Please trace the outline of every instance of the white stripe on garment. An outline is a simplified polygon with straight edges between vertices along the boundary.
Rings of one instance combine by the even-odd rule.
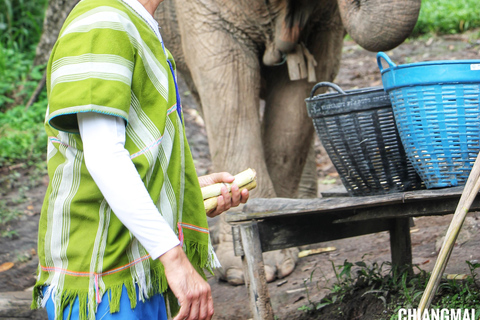
[[[50,114],[49,110],[50,106],[48,103],[47,106],[44,120],[44,124],[47,124],[48,115]]]
[[[51,88],[53,89],[58,83],[82,80],[90,78],[95,78],[109,80],[116,80],[124,83],[129,86],[131,85],[132,75],[132,70],[122,65],[114,63],[104,62],[82,62],[84,63],[67,64],[59,68],[51,74]]]
[[[54,146],[50,139],[48,139],[47,148],[47,162],[57,153],[57,149]]]
[[[108,230],[109,219],[107,220],[106,214],[106,210],[108,206],[105,198],[100,205],[98,214],[99,218],[99,221],[93,247],[89,270],[90,274],[89,280],[88,303],[89,310],[95,308],[95,281],[95,277],[94,273],[102,273],[102,269],[103,257],[104,252],[100,253],[101,252],[102,242]],[[98,294],[100,297],[103,295],[103,291],[99,290]]]
[[[171,120],[167,115],[165,129],[160,151],[158,154],[158,158],[160,162],[164,176],[164,180],[159,200],[157,206],[162,214],[173,229],[176,230],[176,221],[174,221],[174,213],[177,209],[177,203],[175,194],[167,173],[169,162],[173,148],[173,139],[175,136],[175,129]]]
[[[111,208],[108,204],[104,198],[102,204],[105,208],[105,219],[107,223],[104,227],[104,233],[103,231],[99,255],[99,259],[97,263],[97,273],[103,273],[103,261],[105,254],[106,246],[108,235],[108,230],[110,223],[110,219],[112,212]],[[101,292],[105,292],[106,287],[102,277],[99,277],[99,287],[101,291]]]
[[[147,279],[145,270],[150,270],[149,263],[150,265],[149,259],[145,259],[139,263],[134,264],[130,269],[130,273],[134,281],[138,286],[139,292],[139,296],[137,296],[137,300],[141,300],[143,302],[149,298],[148,293]],[[133,238],[130,248],[126,251],[130,261],[135,261],[140,259],[144,250],[137,238]],[[150,282],[150,277],[148,277],[148,282]],[[147,265],[142,262],[146,261]]]
[[[134,63],[132,61],[128,60],[123,57],[117,55],[109,54],[98,54],[89,53],[76,56],[70,56],[58,59],[52,63],[52,72],[54,72],[61,67],[71,64],[77,64],[89,62],[110,63],[121,65],[127,68],[132,71],[134,67]]]
[[[75,142],[71,135],[63,132],[59,132],[59,139],[67,144],[68,148],[62,144],[59,147],[59,151],[63,153],[66,160],[63,164],[58,167],[55,174],[57,179],[61,179],[59,184],[57,180],[53,185],[57,188],[50,196],[56,195],[55,202],[51,203],[48,209],[48,213],[49,217],[48,222],[49,226],[46,230],[52,230],[52,232],[46,235],[46,241],[45,248],[50,254],[51,260],[47,262],[57,269],[66,269],[68,266],[68,259],[66,253],[68,248],[70,227],[70,210],[71,202],[78,189],[80,182],[80,168],[84,154],[75,148]],[[64,284],[65,274],[59,272],[55,272],[51,280],[50,287],[58,293],[62,292]],[[58,298],[59,294],[54,298],[55,309],[60,308]]]
[[[153,155],[158,153],[158,144],[153,143],[157,140],[161,138],[161,134],[156,127],[152,124],[150,120],[144,113],[134,92],[131,92],[131,104],[129,114],[129,123],[126,128],[126,136],[132,140],[139,150],[143,150],[148,146],[152,146],[143,153],[148,161],[148,166],[149,170],[146,175],[146,186],[148,186],[154,169],[155,159]]]

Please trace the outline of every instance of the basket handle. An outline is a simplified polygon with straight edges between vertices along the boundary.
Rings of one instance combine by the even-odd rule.
[[[310,98],[313,98],[315,92],[318,88],[327,86],[328,87],[335,89],[337,91],[342,94],[346,94],[339,86],[333,83],[329,82],[319,82],[321,83],[317,83],[313,88],[311,92]]]
[[[380,70],[381,71],[383,71],[383,68],[381,60],[382,58],[387,62],[390,67],[396,67],[396,64],[392,62],[392,61],[388,56],[388,55],[383,52],[378,52],[377,55],[377,63]]]

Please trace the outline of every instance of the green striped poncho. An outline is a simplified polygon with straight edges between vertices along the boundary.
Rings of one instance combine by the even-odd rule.
[[[138,300],[161,292],[170,297],[161,261],[152,259],[136,238],[128,231],[114,214],[86,169],[76,117],[78,112],[97,112],[122,117],[126,122],[126,148],[140,176],[159,211],[177,234],[183,234],[185,252],[196,269],[202,274],[202,269],[217,266],[210,241],[203,201],[191,154],[185,136],[181,115],[177,110],[175,83],[167,61],[174,62],[149,25],[127,4],[119,0],[83,0],[75,8],[66,20],[51,55],[47,69],[47,90],[49,102],[45,126],[49,139],[47,160],[50,180],[40,218],[38,248],[39,261],[38,278],[33,294],[32,307],[40,307],[52,293],[58,320],[62,317],[63,309],[79,297],[81,319],[94,318],[98,297],[109,293],[111,313],[118,311],[122,286],[126,286],[133,309]],[[41,292],[44,285],[49,285],[48,294],[43,298]],[[140,297],[136,296],[135,286],[139,287]],[[170,299],[170,305],[177,306],[176,300]]]

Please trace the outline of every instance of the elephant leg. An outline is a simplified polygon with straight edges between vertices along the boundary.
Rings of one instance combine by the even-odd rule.
[[[204,12],[205,8],[195,1],[184,1],[183,5],[177,7],[177,13],[185,18],[180,26],[182,37],[182,45],[186,63],[198,92],[202,107],[212,162],[214,171],[227,171],[235,174],[250,167],[257,171],[257,188],[252,191],[251,197],[272,197],[276,196],[266,165],[262,143],[259,106],[260,76],[258,55],[253,44],[234,38],[236,36],[220,25],[222,22],[214,19],[213,15]],[[243,283],[243,270],[240,258],[234,256],[231,228],[221,215],[216,228],[220,232],[217,255],[222,267],[220,274],[222,278],[235,285]],[[266,266],[268,280],[272,281],[276,271],[275,264]]]
[[[313,141],[314,131],[312,120],[308,116],[305,100],[309,96],[314,83],[310,83],[305,80],[290,81],[287,68],[284,64],[278,67],[268,68],[264,70],[267,85],[265,95],[266,104],[263,125],[263,140],[267,167],[278,197],[292,197],[297,194],[299,182]],[[333,81],[339,69],[344,33],[337,7],[332,4],[330,10],[331,15],[328,21],[328,27],[321,24],[310,26],[308,39],[303,39],[306,46],[314,57],[317,63],[315,70],[317,81]],[[312,165],[306,170],[312,170]]]
[[[312,144],[314,130],[312,122],[308,116],[304,101],[309,84],[304,80],[290,81],[286,67],[282,66],[274,69],[267,75],[267,90],[265,111],[263,123],[263,140],[267,165],[277,196],[293,198],[297,193],[299,183],[303,169],[307,160],[307,156]]]
[[[313,140],[308,152],[306,161],[300,180],[297,192],[294,198],[301,198],[305,199],[310,198],[314,198],[318,197],[318,183],[317,170],[316,155],[315,148]]]
[[[269,172],[276,192],[279,197],[295,197],[298,191],[298,186],[307,158],[308,153],[311,148],[313,135],[313,125],[306,112],[305,104],[303,100],[306,84],[302,81],[290,81],[285,67],[284,74],[267,75],[267,89],[265,99],[265,109],[263,121],[263,139],[265,154]],[[298,248],[291,248],[282,250],[269,252],[264,254],[265,260],[275,261],[277,269],[277,276],[282,279],[293,272],[298,258]]]
[[[235,174],[250,167],[257,171],[257,188],[253,193],[258,197],[272,197],[276,196],[266,165],[261,138],[261,129],[259,115],[259,104],[260,74],[257,53],[253,51],[252,46],[241,42],[219,26],[210,26],[205,17],[198,17],[198,13],[188,10],[189,5],[183,5],[179,11],[186,10],[189,16],[181,26],[183,48],[185,59],[200,99],[205,123],[213,167],[215,171],[228,171]],[[195,23],[195,19],[201,19],[200,27]]]
[[[287,197],[304,196],[304,187],[299,191],[299,184],[302,179],[311,186],[306,189],[311,189],[310,196],[316,197],[317,184],[315,154],[313,150],[313,141],[314,129],[312,121],[308,116],[304,99],[308,97],[314,84],[304,80],[290,81],[286,66],[265,70],[267,85],[265,98],[266,102],[263,126],[263,141],[268,169],[278,197]],[[318,81],[333,81],[338,71],[343,39],[343,29],[340,24],[339,29],[317,32],[310,46],[311,53],[315,56],[317,62],[316,75]],[[277,262],[277,276],[285,276],[292,272],[297,259],[297,249],[293,248],[279,252],[271,252]]]

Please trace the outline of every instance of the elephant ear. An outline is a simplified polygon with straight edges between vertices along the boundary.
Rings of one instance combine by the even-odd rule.
[[[375,52],[391,50],[402,43],[411,33],[417,21],[420,10],[421,0],[394,0],[390,1],[378,0],[338,0],[342,21],[348,33],[354,41],[367,50]]]

